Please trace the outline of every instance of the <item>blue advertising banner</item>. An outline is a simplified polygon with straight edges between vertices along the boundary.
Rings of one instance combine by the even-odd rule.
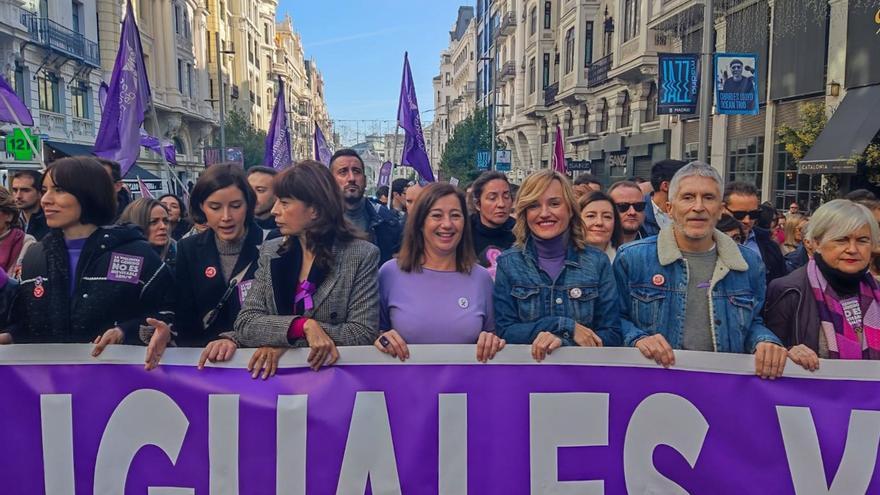
[[[717,53],[714,58],[715,76],[716,113],[731,115],[755,115],[759,114],[758,90],[757,54]]]
[[[697,112],[699,97],[699,54],[682,54],[658,53],[659,61],[658,88],[658,104],[657,113],[663,115],[693,114]]]

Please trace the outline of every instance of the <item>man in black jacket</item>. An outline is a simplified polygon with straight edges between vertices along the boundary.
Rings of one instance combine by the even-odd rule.
[[[356,151],[349,149],[339,149],[331,158],[329,168],[341,190],[347,209],[345,214],[347,219],[367,234],[368,240],[380,249],[380,264],[391,259],[400,248],[402,231],[402,225],[397,214],[383,206],[376,208],[365,198],[366,180],[364,163]]]
[[[38,241],[42,240],[49,231],[44,214],[40,205],[42,181],[42,174],[34,170],[22,170],[14,173],[12,177],[12,192],[16,206],[19,210],[21,223],[26,233],[33,236]]]
[[[512,198],[508,179],[503,173],[495,171],[488,171],[481,174],[472,185],[474,203],[477,211],[471,218],[471,225],[474,248],[480,265],[490,269],[493,276],[497,257],[505,250],[511,247],[515,239],[512,231],[515,221],[510,215],[512,206]]]
[[[742,244],[760,255],[766,268],[767,282],[786,275],[787,271],[784,258],[779,245],[772,239],[769,230],[760,228],[757,224],[759,215],[761,214],[758,191],[754,184],[739,181],[728,183],[724,191],[723,199],[726,212],[742,223],[745,240]]]

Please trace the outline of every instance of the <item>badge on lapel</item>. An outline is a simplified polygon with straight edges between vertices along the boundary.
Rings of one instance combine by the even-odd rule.
[[[217,274],[217,270],[214,266],[210,266],[205,269],[205,276],[210,279],[213,279]]]

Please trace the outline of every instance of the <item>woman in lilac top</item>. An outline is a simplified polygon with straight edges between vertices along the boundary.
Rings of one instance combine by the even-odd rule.
[[[434,183],[425,188],[409,215],[399,256],[385,263],[379,271],[380,313],[380,335],[374,344],[377,349],[403,361],[410,356],[407,344],[477,344],[476,358],[483,363],[491,359],[505,346],[504,340],[495,335],[492,300],[493,282],[487,270],[476,263],[464,194],[453,186],[443,183]]]

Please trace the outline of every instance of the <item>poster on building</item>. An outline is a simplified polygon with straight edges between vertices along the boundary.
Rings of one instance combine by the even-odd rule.
[[[755,115],[759,114],[758,90],[757,54],[717,53],[714,60],[715,74],[716,113],[731,115]]]
[[[508,172],[511,170],[512,156],[512,152],[509,150],[496,150],[496,171]]]
[[[657,113],[663,115],[697,114],[699,98],[699,54],[685,54],[659,53],[658,92],[658,104]]]

